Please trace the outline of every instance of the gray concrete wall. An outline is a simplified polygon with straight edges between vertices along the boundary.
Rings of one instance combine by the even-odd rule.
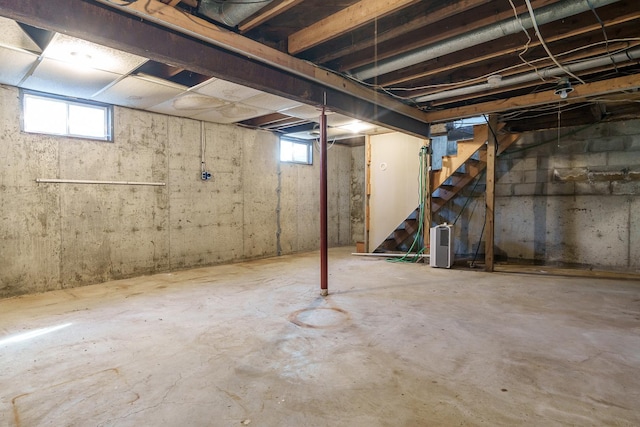
[[[313,165],[288,164],[283,162],[280,166],[281,170],[281,230],[280,243],[283,253],[299,252],[317,249],[320,243],[319,234],[319,178],[320,174],[318,149],[314,147],[313,154],[314,158]],[[350,204],[351,196],[351,148],[346,146],[334,145],[328,151],[327,173],[328,177],[328,234],[330,246],[338,246],[354,244],[351,234]]]
[[[200,180],[201,122],[197,121],[116,107],[114,111],[115,140],[111,143],[21,133],[19,125],[20,107],[19,92],[15,87],[0,86],[0,188],[2,199],[0,206],[0,297],[78,286],[137,275],[276,255],[278,251],[277,224],[279,166],[281,170],[281,253],[315,250],[319,245],[319,171],[316,159],[313,166],[278,164],[278,138],[270,133],[211,123],[205,123],[207,169],[212,173],[212,181],[204,182]],[[331,246],[351,244],[350,196],[352,152],[349,147],[335,146],[329,151],[329,242]],[[167,187],[115,185],[36,184],[38,178],[165,182]]]
[[[366,159],[365,150],[365,145],[353,147],[351,151],[351,198],[350,207],[351,237],[352,242],[364,242],[365,238],[365,197],[366,193],[365,188]]]
[[[555,264],[578,264],[592,267],[631,271],[640,271],[640,120],[606,123],[584,127],[561,129],[559,140],[557,130],[525,134],[519,143],[498,159],[496,187],[496,254],[503,257],[538,261]],[[484,219],[484,183],[480,183],[473,195],[468,187],[464,196],[449,204],[445,213],[445,219],[453,221],[465,202],[470,198],[461,218],[456,225],[456,254],[473,254],[477,248]],[[483,254],[484,238],[479,249]]]

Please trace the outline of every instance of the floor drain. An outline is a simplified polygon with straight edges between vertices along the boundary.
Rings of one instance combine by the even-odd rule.
[[[294,312],[289,316],[289,320],[293,323],[301,327],[310,328],[329,328],[337,326],[349,319],[349,315],[347,311],[339,308],[305,308]]]

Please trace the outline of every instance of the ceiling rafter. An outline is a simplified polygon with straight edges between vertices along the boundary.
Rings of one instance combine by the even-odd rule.
[[[351,6],[289,36],[288,41],[288,49],[290,54],[295,54],[334,38],[393,12],[411,5],[420,0],[363,0]]]

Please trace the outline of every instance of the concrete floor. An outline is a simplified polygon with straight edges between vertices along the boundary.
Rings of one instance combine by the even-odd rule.
[[[116,281],[100,285],[0,300],[0,426],[381,426],[525,425],[640,426],[640,282],[433,269],[421,264],[388,263],[381,259],[349,256],[351,248],[331,250],[329,298],[318,297],[318,253],[313,253]]]

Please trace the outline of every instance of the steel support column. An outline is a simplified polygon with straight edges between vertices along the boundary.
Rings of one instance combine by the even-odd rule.
[[[327,166],[327,121],[325,108],[323,105],[320,120],[320,244],[321,272],[320,276],[321,280],[321,296],[328,296],[328,206]]]

